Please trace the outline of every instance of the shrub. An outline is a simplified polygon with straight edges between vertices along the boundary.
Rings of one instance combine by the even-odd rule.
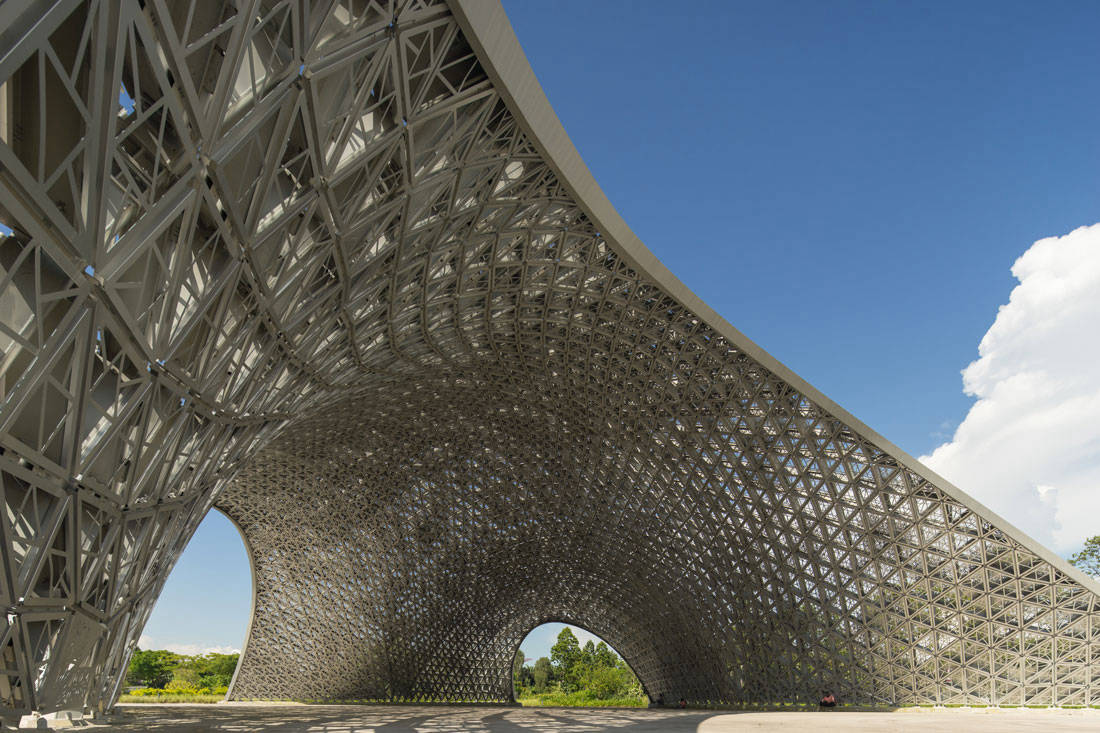
[[[644,695],[638,696],[624,696],[605,699],[594,699],[589,691],[568,693],[557,692],[538,694],[522,697],[517,700],[522,706],[584,707],[646,707],[649,701]]]
[[[589,671],[585,686],[592,699],[604,700],[617,697],[622,694],[626,685],[621,671],[616,668],[600,667]]]
[[[197,692],[196,687],[188,680],[178,678],[174,678],[165,685],[164,690],[179,693],[189,693],[193,694]]]

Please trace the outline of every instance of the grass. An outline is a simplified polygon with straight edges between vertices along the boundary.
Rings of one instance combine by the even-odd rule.
[[[516,699],[520,704],[525,707],[648,707],[648,700],[643,696],[635,697],[631,696],[602,699],[593,698],[584,692],[564,693],[550,693],[533,694]]]
[[[150,688],[140,688],[132,689],[120,696],[119,703],[130,703],[153,704],[160,703],[216,703],[224,700],[228,688],[224,687],[207,688],[181,687],[169,685],[170,689]]]
[[[139,703],[146,704],[169,703],[218,703],[225,699],[225,694],[205,693],[169,693],[163,694],[146,694],[142,695],[122,694],[119,699],[119,703]]]

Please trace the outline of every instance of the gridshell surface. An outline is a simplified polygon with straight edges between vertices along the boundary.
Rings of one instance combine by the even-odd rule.
[[[510,702],[514,650],[530,628],[551,619],[579,624],[603,637],[629,661],[651,697],[726,704],[816,700],[823,689],[860,702],[1100,705],[1098,586],[850,416],[723,321],[661,266],[609,206],[552,113],[498,3],[479,0],[8,1],[0,5],[0,220],[12,233],[0,240],[0,591],[7,614],[0,622],[0,699],[8,710],[103,709],[118,697],[128,659],[168,574],[204,515],[215,505],[239,524],[253,563],[255,611],[230,698]]]

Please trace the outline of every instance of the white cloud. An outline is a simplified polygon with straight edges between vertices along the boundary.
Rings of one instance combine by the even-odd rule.
[[[200,655],[210,653],[231,654],[240,653],[240,648],[224,645],[206,645],[191,643],[163,642],[143,634],[138,640],[138,647],[144,650],[152,649],[165,650],[188,656]]]
[[[1075,549],[1086,537],[1100,534],[1100,228],[1099,224],[1035,242],[1013,265],[1012,272],[1019,282],[979,345],[979,357],[962,372],[965,392],[977,400],[951,439],[920,460],[1032,536],[1062,553]]]

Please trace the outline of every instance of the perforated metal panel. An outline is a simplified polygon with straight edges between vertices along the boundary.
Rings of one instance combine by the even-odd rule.
[[[1098,620],[1094,585],[832,404],[707,309],[652,258],[609,207],[553,117],[498,5],[462,0],[448,5],[422,2],[9,2],[0,5],[0,217],[15,233],[0,242],[0,420],[2,655],[0,698],[13,709],[99,706],[116,697],[124,667],[165,578],[202,517],[215,502],[241,525],[255,563],[256,613],[232,697],[508,701],[514,647],[540,621],[569,620],[602,635],[626,657],[651,695],[697,702],[812,700],[826,688],[851,701],[1035,704],[1100,704],[1093,674]],[[120,85],[134,107],[119,106]]]

